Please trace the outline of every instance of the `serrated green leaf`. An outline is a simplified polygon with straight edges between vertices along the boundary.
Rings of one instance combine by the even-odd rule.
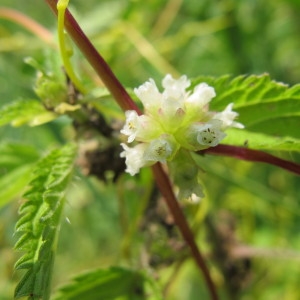
[[[268,150],[291,151],[300,151],[300,139],[296,139],[291,137],[279,137],[268,135],[261,133],[252,132],[245,129],[244,130],[234,129],[230,129],[227,131],[227,135],[223,142],[227,144],[234,145],[243,146],[248,147],[254,149]]]
[[[23,234],[16,243],[15,245],[15,249],[25,251],[30,252],[35,249],[37,245],[37,241],[35,238],[32,234],[31,232],[27,232]]]
[[[51,112],[46,110],[44,106],[39,102],[35,100],[19,100],[21,101],[16,101],[0,108],[0,126],[7,125],[5,124],[10,124],[15,127],[20,126],[27,124],[34,126],[49,122],[56,118],[59,116]]]
[[[79,276],[74,279],[74,282],[60,289],[59,297],[58,295],[54,300],[83,300],[81,299],[90,300],[98,299],[109,300],[118,299],[139,300],[146,299],[143,288],[144,280],[143,276],[139,272],[118,268],[112,268],[105,270],[96,270]]]
[[[54,250],[56,243],[57,230],[59,226],[61,213],[63,208],[66,189],[72,172],[75,155],[75,145],[68,145],[60,149],[54,150],[37,164],[33,173],[33,178],[29,184],[29,189],[24,195],[26,202],[20,207],[21,219],[17,222],[15,231],[21,235],[14,248],[27,252],[16,262],[15,269],[26,269],[27,271],[20,281],[15,290],[15,298],[33,295],[31,299],[41,299],[45,300],[49,299],[50,291],[50,283],[54,258]],[[47,185],[49,179],[52,183],[50,189]],[[51,195],[50,201],[45,201]],[[49,178],[56,178],[54,182]]]
[[[32,203],[28,201],[26,201],[19,209],[19,211],[18,211],[20,215],[23,215],[32,213],[36,210],[36,206],[34,205],[32,205]],[[17,223],[18,224],[19,220]],[[17,225],[16,228],[18,227]],[[24,198],[24,195],[23,196]]]
[[[250,147],[256,149],[274,150],[295,151],[299,151],[300,145],[300,132],[299,128],[300,120],[300,85],[296,85],[292,87],[279,82],[272,81],[267,73],[259,76],[254,75],[250,76],[239,76],[233,79],[229,76],[223,76],[219,78],[205,77],[198,78],[193,84],[194,85],[200,82],[206,82],[215,88],[217,96],[211,101],[211,109],[218,111],[222,110],[230,103],[234,103],[234,110],[239,113],[238,123],[239,122],[245,125],[245,129],[238,131],[228,131],[228,136],[224,142],[241,146],[246,140]]]
[[[26,272],[23,276],[19,283],[17,287],[18,291],[18,296],[15,295],[15,297],[25,297],[29,295],[32,295],[40,297],[41,295],[30,293],[32,294],[28,294],[28,290],[33,290],[34,284],[34,279],[35,279],[32,273],[28,272]],[[39,299],[37,298],[32,298],[35,299]]]
[[[17,222],[15,226],[15,232],[32,232],[32,222],[31,224],[32,217],[36,212],[37,207],[32,205],[29,206],[31,207],[26,206],[26,209],[22,209],[22,215],[20,219]]]
[[[23,255],[17,262],[14,267],[16,271],[17,270],[22,269],[27,269],[32,268],[33,264],[32,255],[30,254],[26,255]]]

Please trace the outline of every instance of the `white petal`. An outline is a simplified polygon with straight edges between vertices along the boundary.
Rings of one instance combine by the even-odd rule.
[[[152,140],[149,144],[145,150],[144,155],[144,159],[148,161],[159,162],[157,161],[164,163],[174,155],[178,148],[176,143],[167,135],[165,135],[158,139]]]
[[[240,123],[234,121],[234,120],[238,115],[239,114],[233,111],[232,112],[233,103],[229,103],[223,112],[217,113],[213,116],[213,119],[217,119],[222,121],[223,123],[222,129],[225,129],[231,127],[242,128],[240,129],[244,128],[244,125]]]
[[[190,104],[191,104],[198,107],[203,107],[209,103],[214,96],[215,98],[216,94],[214,88],[205,83],[201,83],[195,87],[193,92],[186,100],[187,105]]]
[[[133,141],[135,138],[138,130],[140,126],[139,117],[136,111],[132,110],[130,110],[125,112],[126,120],[126,122],[123,128],[122,128],[120,132],[123,134],[128,136],[128,141],[129,143]]]
[[[212,147],[216,146],[226,135],[221,129],[222,122],[218,120],[212,120],[204,125],[206,125],[206,127],[200,128],[199,126],[199,130],[197,134],[197,139],[198,143],[205,146]]]
[[[186,88],[190,86],[190,81],[185,74],[178,79],[175,79],[169,74],[168,73],[162,81],[162,84],[165,89],[163,93],[165,99],[169,98],[170,99],[177,99],[183,98],[186,94]]]
[[[125,143],[121,143],[122,148],[123,146],[124,151],[120,153],[120,157],[125,157],[126,168],[127,167],[125,171],[131,175],[133,176],[134,175],[138,173],[141,167],[142,168],[147,163],[143,158],[143,156],[145,148],[145,144],[139,144],[132,148],[128,147]]]
[[[134,92],[141,101],[143,103],[145,110],[156,110],[160,107],[162,96],[157,87],[154,80],[152,79],[148,79],[150,80],[146,82],[139,87],[134,89]]]

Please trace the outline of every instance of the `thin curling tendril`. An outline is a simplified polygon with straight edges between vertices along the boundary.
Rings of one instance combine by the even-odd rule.
[[[65,16],[65,12],[67,8],[69,1],[70,0],[60,0],[57,2],[58,20],[57,26],[58,34],[58,38],[60,51],[63,62],[64,67],[66,72],[70,79],[78,90],[79,91],[83,94],[87,93],[84,87],[76,75],[70,61],[70,56],[72,56],[72,52],[68,50],[67,43],[66,45],[64,26]]]

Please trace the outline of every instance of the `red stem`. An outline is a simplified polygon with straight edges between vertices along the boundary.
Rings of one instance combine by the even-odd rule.
[[[66,10],[65,15],[65,27],[68,32],[77,46],[81,51],[99,76],[103,82],[120,106],[124,111],[129,110],[134,110],[141,114],[140,110],[138,108],[125,89],[116,77],[106,62],[103,58],[98,52],[90,41],[84,33],[74,18],[68,10]],[[57,16],[57,0],[45,0]]]
[[[229,145],[220,144],[215,147],[213,147],[203,150],[197,152],[199,155],[204,153],[217,155],[228,156],[234,157],[238,159],[250,161],[261,162],[271,164],[280,167],[298,175],[300,175],[300,164],[299,164],[279,158],[267,153],[257,150],[250,149],[242,147]]]
[[[164,172],[160,163],[158,163],[154,165],[153,164],[152,169],[158,186],[165,200],[168,207],[171,212],[178,227],[182,235],[189,246],[193,256],[203,275],[210,293],[211,299],[216,300],[218,299],[218,297],[215,286],[212,280],[204,259],[196,243],[195,244],[195,239],[189,225],[186,220],[184,215],[173,192],[172,186],[168,177],[165,172]]]
[[[123,110],[134,110],[141,114],[140,110],[138,108],[124,88],[115,76],[108,65],[89,40],[85,35],[69,11],[67,9],[65,17],[65,27],[72,38],[104,83]],[[184,239],[189,246],[192,254],[199,267],[203,274],[211,295],[211,300],[217,300],[218,298],[216,290],[200,251],[196,243],[192,232],[178,203],[173,191],[172,186],[167,175],[162,168],[161,164],[157,163],[152,168],[156,182],[165,200]],[[57,0],[45,0],[54,12],[57,15]]]

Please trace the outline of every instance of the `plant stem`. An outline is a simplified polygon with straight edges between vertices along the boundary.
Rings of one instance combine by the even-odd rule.
[[[243,147],[236,146],[230,145],[218,144],[220,145],[196,152],[199,154],[210,154],[234,157],[238,159],[256,162],[261,162],[266,163],[280,167],[298,175],[300,175],[300,164],[295,163],[290,161],[279,158],[267,153],[257,150],[250,149]]]
[[[9,20],[14,22],[20,25],[37,36],[42,40],[48,44],[54,47],[53,37],[52,33],[35,21],[23,14],[19,12],[12,9],[1,7],[0,8],[0,18]]]
[[[211,299],[216,300],[218,299],[218,297],[215,286],[212,280],[204,259],[195,241],[195,239],[189,225],[186,220],[184,215],[173,192],[172,186],[169,179],[166,174],[162,169],[161,163],[158,163],[154,165],[153,164],[152,169],[158,186],[165,200],[168,207],[171,212],[178,227],[184,239],[187,243],[196,262],[202,272],[208,288],[209,288]]]
[[[142,114],[127,92],[116,77],[106,62],[103,58],[98,52],[84,33],[74,18],[68,10],[66,10],[65,15],[65,27],[71,37],[81,51],[99,76],[119,105],[124,111],[129,110],[135,110],[140,114]],[[57,9],[57,0],[45,0],[50,7],[56,15],[58,14]]]
[[[66,9],[65,20],[65,28],[91,65],[95,70],[119,105],[124,110],[134,110],[141,115],[141,113],[125,89],[117,79],[108,65],[83,32],[78,24],[69,11]],[[167,175],[162,168],[161,164],[157,163],[152,168],[158,186],[165,200],[184,239],[189,246],[192,254],[196,262],[203,274],[211,295],[211,300],[217,300],[218,298],[216,290],[208,269],[196,243],[193,234],[179,205],[173,191],[172,186]],[[57,0],[45,0],[57,16]]]

